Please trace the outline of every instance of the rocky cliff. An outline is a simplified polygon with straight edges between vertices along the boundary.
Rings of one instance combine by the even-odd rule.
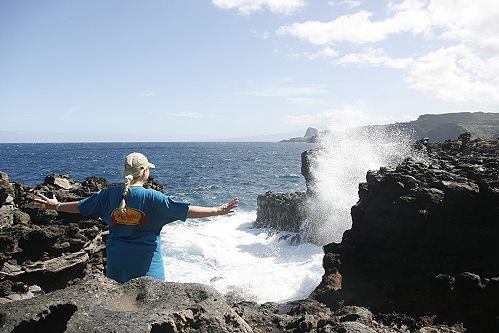
[[[413,318],[425,318],[434,323],[462,323],[472,332],[499,332],[499,262],[496,257],[499,252],[499,155],[499,140],[470,140],[470,134],[463,134],[456,140],[430,144],[423,139],[414,148],[425,150],[428,158],[426,164],[407,159],[395,167],[369,171],[365,183],[359,184],[359,201],[351,209],[352,227],[343,234],[342,242],[324,245],[325,256],[323,263],[325,273],[321,283],[310,297],[328,305],[332,310],[347,305],[363,305],[379,315],[378,319],[389,318],[381,314],[403,313]],[[269,212],[292,211],[293,195],[267,193],[259,198]],[[302,172],[306,179],[308,191],[301,196],[312,195],[314,150],[303,154]],[[261,216],[260,220],[270,227],[274,218],[278,225],[285,225],[280,219],[284,214]],[[299,230],[300,223],[294,218],[291,230]],[[278,209],[271,209],[272,200]],[[300,212],[306,216],[306,209]]]
[[[499,230],[499,140],[469,140],[469,135],[463,135],[458,140],[426,145],[431,162],[423,165],[408,159],[394,168],[367,172],[367,182],[359,185],[359,201],[351,210],[352,228],[344,233],[341,243],[333,243],[325,246],[324,266],[326,273],[321,284],[312,296],[334,308],[340,304],[362,304],[377,312],[387,313],[395,311],[416,316],[428,316],[439,322],[464,321],[465,325],[474,330],[488,332],[499,330],[497,319],[499,315],[499,263],[497,259]]]
[[[434,114],[423,114],[413,121],[381,125],[372,125],[357,127],[346,131],[351,135],[356,135],[369,136],[380,132],[389,133],[397,133],[402,132],[415,138],[427,137],[432,141],[438,141],[442,142],[449,139],[455,138],[460,134],[464,132],[470,133],[474,138],[491,139],[495,139],[499,138],[499,113],[473,112],[460,112],[458,113]],[[321,138],[331,134],[327,131],[319,132],[317,131],[311,136],[292,138],[288,140],[284,140],[281,142],[304,142],[315,143],[320,142]]]

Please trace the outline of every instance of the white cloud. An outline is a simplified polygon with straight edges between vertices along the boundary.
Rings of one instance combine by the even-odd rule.
[[[410,87],[429,94],[444,101],[469,106],[481,105],[486,106],[499,105],[499,56],[482,57],[464,43],[450,47],[444,47],[415,59],[411,57],[407,58],[391,58],[381,48],[373,49],[368,49],[364,52],[347,54],[336,60],[335,63],[344,65],[351,64],[370,66],[381,66],[391,68],[408,70],[406,79]]]
[[[276,33],[280,35],[284,35],[288,34],[295,37],[309,42],[315,45],[333,45],[338,42],[350,42],[356,44],[362,44],[378,42],[384,40],[393,34],[406,32],[421,33],[428,32],[430,25],[430,18],[426,12],[422,10],[417,1],[410,1],[413,5],[401,6],[394,8],[395,14],[391,17],[384,20],[376,21],[372,20],[373,13],[363,10],[353,14],[341,16],[330,22],[309,21],[301,23],[296,23],[278,28]]]
[[[442,100],[463,105],[483,105],[488,106],[499,105],[499,56],[493,56],[488,58],[480,57],[471,49],[463,45],[458,45],[431,52],[420,58],[411,66],[407,80],[411,87],[430,94]]]
[[[344,1],[340,1],[339,4],[341,6],[347,6],[351,8],[354,8],[360,6],[362,3],[362,1],[358,0],[342,0]]]
[[[362,10],[351,14],[338,17],[328,22],[310,21],[283,26],[276,30],[276,34],[289,35],[316,45],[334,46],[340,43],[349,43],[354,46],[366,44],[382,44],[395,35],[408,34],[407,41],[414,42],[412,36],[419,35],[425,37],[418,42],[424,44],[419,48],[412,43],[406,50],[418,50],[413,55],[400,58],[388,56],[381,47],[373,47],[357,52],[353,51],[338,58],[334,63],[344,65],[351,64],[395,68],[407,71],[407,81],[411,87],[452,103],[480,106],[499,105],[499,6],[491,0],[406,0],[398,2],[387,2],[387,16],[380,19],[374,19],[381,16]],[[404,45],[405,35],[397,42],[400,47]],[[304,53],[309,58],[315,53]]]
[[[499,52],[499,7],[496,1],[482,0],[469,1],[463,0],[439,0],[437,1],[431,1],[426,10],[430,13],[434,27],[440,27],[444,31],[438,36],[441,38],[469,42],[480,48],[492,48],[495,52]]]
[[[354,8],[359,6],[363,3],[362,2],[361,0],[343,0],[339,1],[330,1],[329,0],[328,5],[333,6],[337,5],[340,6],[346,6],[350,8]]]
[[[374,49],[369,47],[365,52],[359,53],[354,53],[346,54],[334,62],[337,64],[352,64],[363,65],[382,66],[397,69],[402,69],[409,68],[410,65],[414,63],[413,58],[392,58],[385,53],[383,49],[379,48]]]
[[[374,43],[382,41],[388,38],[392,35],[407,32],[460,41],[464,40],[473,42],[480,47],[491,47],[497,51],[499,46],[499,6],[494,1],[486,0],[433,0],[429,1],[419,0],[407,0],[400,2],[388,2],[387,9],[389,15],[386,19],[376,20],[372,19],[373,13],[363,10],[352,14],[340,16],[330,22],[310,21],[283,26],[277,29],[277,34],[287,34],[306,41],[316,45],[334,44],[341,41],[357,44]]]
[[[267,9],[273,13],[280,14],[291,14],[300,8],[305,6],[306,4],[305,0],[212,0],[213,4],[218,7],[224,9],[236,9],[240,14],[244,15],[248,15],[255,11],[259,11]]]

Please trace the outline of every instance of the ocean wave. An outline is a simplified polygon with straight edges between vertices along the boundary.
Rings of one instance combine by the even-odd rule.
[[[230,296],[261,303],[269,301],[281,302],[296,299],[305,298],[320,282],[323,273],[322,262],[323,252],[321,247],[310,243],[303,243],[292,246],[291,237],[286,237],[290,232],[271,232],[270,229],[252,228],[256,217],[256,211],[252,211],[238,211],[234,214],[184,222],[177,222],[166,226],[161,234],[166,275],[168,281],[202,283],[211,285],[221,292]]]

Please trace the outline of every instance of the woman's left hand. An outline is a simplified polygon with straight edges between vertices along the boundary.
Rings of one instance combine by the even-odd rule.
[[[234,211],[232,210],[237,207],[239,202],[238,198],[233,198],[233,199],[226,203],[218,207],[218,211],[219,215],[225,215]]]

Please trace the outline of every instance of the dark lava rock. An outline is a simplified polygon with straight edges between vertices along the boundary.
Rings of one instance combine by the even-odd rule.
[[[88,188],[66,175],[52,174],[45,178],[44,183],[33,187],[25,185],[21,182],[10,183],[0,182],[0,193],[4,189],[12,199],[5,202],[0,208],[0,239],[0,289],[4,291],[0,297],[0,303],[35,296],[29,288],[41,288],[40,292],[48,292],[63,288],[91,273],[103,272],[105,257],[105,239],[107,232],[105,224],[98,219],[83,218],[80,214],[69,214],[43,209],[42,205],[34,201],[35,193],[43,193],[48,196],[56,195],[60,201],[78,200],[84,197],[81,193],[82,188]],[[23,285],[24,291],[18,288],[11,288],[12,285]],[[2,180],[8,181],[8,177],[2,172]],[[94,192],[87,192],[86,197]],[[99,190],[96,186],[91,190]]]
[[[421,154],[426,154],[425,163],[407,159],[394,167],[385,167],[367,173],[365,183],[359,184],[359,202],[351,208],[352,228],[344,232],[341,242],[324,245],[324,277],[309,298],[322,302],[334,311],[352,305],[367,307],[388,325],[411,331],[460,332],[466,329],[478,332],[499,332],[499,262],[496,257],[499,252],[499,149],[499,140],[471,139],[470,133],[464,133],[457,139],[434,144],[425,138],[412,145]],[[315,182],[313,170],[317,167],[316,155],[320,150],[316,149],[302,153],[302,171],[307,183],[307,192],[300,195],[268,192],[258,198],[257,226],[298,231],[307,218],[307,197],[314,196]],[[332,332],[362,329],[356,324],[351,327],[340,327],[335,322],[322,325],[320,330]],[[356,313],[343,317],[343,323],[357,318]],[[440,325],[444,323],[457,323],[453,326]],[[305,318],[303,326],[310,326]],[[393,313],[404,313],[399,317]]]
[[[1,330],[7,332],[156,332],[252,332],[251,328],[226,302],[224,296],[212,288],[199,284],[187,284],[164,282],[148,277],[138,278],[122,284],[101,276],[50,294],[0,305]]]
[[[496,282],[499,275],[499,241],[499,140],[471,140],[464,134],[459,140],[440,143],[427,143],[430,161],[427,165],[407,159],[393,169],[383,168],[377,171],[369,171],[366,178],[367,182],[359,186],[359,202],[351,208],[352,227],[344,233],[341,243],[324,246],[326,256],[324,262],[325,275],[321,283],[311,296],[334,309],[340,305],[362,305],[377,313],[402,313],[417,318],[428,317],[435,323],[464,323],[464,327],[479,332],[498,332],[499,300]]]
[[[0,171],[0,207],[3,205],[9,196],[13,197],[14,195],[14,189],[9,182],[9,180],[8,175],[4,172]]]
[[[43,209],[42,205],[34,201],[38,192],[50,197],[55,196],[62,202],[81,200],[106,187],[120,184],[109,184],[105,178],[88,177],[81,183],[64,174],[54,173],[47,176],[42,184],[33,187],[25,185],[21,182],[9,183],[7,174],[0,171],[0,289],[6,290],[0,298],[0,303],[26,297],[26,293],[18,292],[10,287],[12,283],[23,284],[27,289],[31,286],[41,287],[43,292],[48,292],[63,288],[92,273],[102,273],[105,265],[105,239],[108,233],[106,225],[97,217],[84,217],[79,214],[72,214]],[[163,187],[150,177],[144,187],[163,191]]]
[[[288,193],[275,193],[270,191],[257,197],[257,218],[255,223],[255,227],[266,228],[272,228],[278,230],[283,230],[287,231],[298,232],[302,223],[305,218],[305,193],[300,192]]]

